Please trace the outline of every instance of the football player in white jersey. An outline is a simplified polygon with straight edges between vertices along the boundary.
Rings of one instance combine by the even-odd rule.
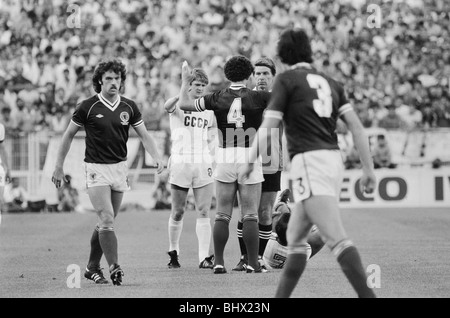
[[[2,215],[1,207],[3,206],[4,200],[3,194],[6,183],[10,181],[10,176],[9,167],[8,163],[7,156],[3,143],[5,139],[5,129],[4,125],[0,123],[0,178],[0,225],[2,221]]]
[[[277,269],[283,268],[287,257],[288,251],[287,245],[286,232],[291,213],[288,203],[291,190],[287,189],[280,193],[279,202],[274,206],[274,210],[272,214],[273,230],[264,252],[263,259],[265,264],[268,268]],[[308,260],[321,250],[325,244],[320,235],[320,233],[316,226],[313,226],[308,236],[307,243],[307,258]]]
[[[200,112],[182,111],[177,104],[179,97],[170,98],[163,107],[170,115],[170,121],[172,148],[169,166],[172,201],[171,213],[168,224],[170,261],[167,266],[171,268],[179,268],[180,238],[183,226],[183,219],[186,207],[186,201],[190,188],[193,191],[197,213],[196,230],[198,241],[199,268],[213,268],[213,257],[210,253],[211,232],[210,211],[214,188],[212,155],[214,154],[217,127],[215,115],[212,111]],[[197,68],[192,71],[192,79],[190,83],[189,93],[192,99],[201,98],[209,81],[207,74],[201,69]]]

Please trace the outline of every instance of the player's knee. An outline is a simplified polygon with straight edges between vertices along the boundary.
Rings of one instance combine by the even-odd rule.
[[[206,204],[202,204],[198,206],[198,217],[201,218],[208,218],[209,216],[210,209]]]
[[[99,223],[99,230],[103,229],[104,228],[113,228],[114,224],[114,217],[109,215],[102,218],[101,219]]]
[[[264,207],[266,208],[260,208],[258,212],[259,223],[262,224],[266,225],[270,225],[272,222],[272,210],[268,207]]]
[[[215,222],[222,222],[227,224],[228,226],[231,220],[231,216],[227,214],[219,212],[217,212],[215,218]]]
[[[255,214],[249,214],[245,215],[242,219],[242,223],[251,222],[256,222],[257,224],[258,220],[258,216]]]
[[[172,207],[172,209],[171,216],[173,220],[177,221],[181,221],[183,218],[185,211],[185,210],[183,206],[178,206],[176,205]]]
[[[290,242],[288,246],[288,254],[305,254],[308,258],[310,254],[311,256],[311,246],[307,243],[305,239],[301,239],[293,242]]]
[[[331,247],[327,241],[327,244],[330,248],[333,254],[336,258],[340,258],[339,257],[343,251],[350,247],[354,246],[353,242],[350,239],[346,238],[347,239],[343,239],[334,244]]]
[[[112,226],[100,226],[98,230],[98,232],[99,234],[107,232],[114,232],[114,227]]]

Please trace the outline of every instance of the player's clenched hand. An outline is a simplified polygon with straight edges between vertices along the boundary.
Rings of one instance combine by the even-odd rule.
[[[164,163],[162,159],[158,159],[156,162],[157,168],[157,173],[160,174],[163,172],[165,165],[164,167]]]
[[[56,188],[60,188],[62,185],[62,181],[67,182],[64,172],[62,168],[55,168],[54,173],[53,171],[52,182],[55,184]]]
[[[247,163],[247,165],[246,163],[244,167],[243,174],[244,178],[248,179],[251,173],[253,172],[254,168],[254,163]]]
[[[188,84],[191,82],[192,72],[192,71],[187,61],[184,61],[182,65],[182,81]]]
[[[360,191],[363,193],[371,193],[375,190],[376,182],[376,178],[373,172],[371,171],[365,171],[364,170],[363,175],[360,180]]]

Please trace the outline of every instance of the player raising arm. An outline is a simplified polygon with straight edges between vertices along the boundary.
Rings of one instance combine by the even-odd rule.
[[[246,84],[252,74],[254,68],[251,62],[245,56],[233,56],[224,64],[224,72],[226,77],[231,83],[230,87],[194,100],[189,98],[188,91],[191,73],[187,62],[183,63],[182,72],[183,81],[180,93],[179,105],[182,110],[189,111],[199,111],[212,110],[216,115],[219,137],[219,146],[217,150],[215,171],[217,208],[213,232],[215,262],[214,267],[214,273],[219,274],[226,273],[224,257],[224,251],[229,235],[229,225],[232,215],[234,202],[238,193],[240,198],[241,210],[241,217],[243,224],[243,238],[247,248],[248,260],[247,273],[262,272],[258,257],[259,238],[258,231],[258,209],[261,192],[261,184],[263,180],[262,166],[259,160],[253,174],[247,178],[243,177],[242,173],[248,158],[248,149],[262,120],[262,116],[270,96],[268,92],[253,91],[247,88]]]
[[[169,244],[169,252],[170,260],[168,264],[168,268],[179,268],[180,242],[181,233],[183,228],[183,220],[186,207],[186,201],[189,189],[192,188],[195,200],[195,207],[197,211],[196,231],[198,242],[199,268],[213,268],[212,257],[209,253],[211,238],[210,210],[213,196],[213,170],[211,154],[215,142],[214,137],[217,126],[213,111],[197,112],[186,112],[180,109],[178,105],[179,96],[175,96],[166,101],[164,108],[169,113],[172,145],[169,167],[172,200],[171,215],[168,222]],[[201,69],[193,69],[191,82],[189,84],[189,94],[192,99],[199,98],[204,95],[205,88],[209,82],[207,74]]]
[[[342,118],[353,135],[354,142],[359,152],[363,166],[363,174],[360,181],[361,190],[368,193],[373,192],[376,180],[373,170],[373,164],[369,148],[368,138],[359,119],[346,98],[342,85],[312,67],[312,51],[307,33],[300,29],[288,29],[281,34],[277,47],[277,52],[282,62],[290,67],[275,79],[272,96],[261,127],[251,149],[250,162],[257,159],[258,141],[263,150],[267,145],[267,135],[272,127],[278,127],[280,120],[284,121],[288,149],[291,160],[291,175],[295,205],[289,222],[287,236],[288,254],[275,297],[289,297],[305,268],[307,260],[307,237],[314,223],[317,226],[328,247],[331,249],[347,278],[357,293],[359,297],[375,297],[374,293],[367,285],[365,271],[358,251],[345,232],[341,219],[338,203],[344,167],[337,141],[336,126],[338,117]],[[253,169],[253,164],[248,164],[245,172],[248,176]]]

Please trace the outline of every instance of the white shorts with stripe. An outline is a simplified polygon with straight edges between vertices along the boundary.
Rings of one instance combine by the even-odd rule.
[[[336,197],[336,200],[339,200],[344,168],[342,157],[340,150],[319,150],[315,151],[309,151],[304,153],[298,154],[292,159],[290,175],[292,182],[294,201],[299,202],[307,199],[312,196],[323,195]]]
[[[219,148],[216,151],[216,168],[214,172],[214,179],[226,183],[232,183],[237,181],[239,184],[250,185],[264,182],[262,165],[260,157],[255,163],[255,167],[248,179],[243,176],[244,169],[249,160],[249,148],[239,147]]]
[[[203,187],[214,182],[213,175],[213,169],[211,163],[187,163],[179,162],[175,161],[171,158],[168,165],[169,175],[169,183],[176,186],[187,189],[191,188],[195,189]]]
[[[85,163],[86,183],[87,188],[95,187],[100,186],[110,186],[113,191],[120,192],[125,192],[130,190],[128,179],[128,170],[127,161],[117,163],[113,164],[107,164]]]

